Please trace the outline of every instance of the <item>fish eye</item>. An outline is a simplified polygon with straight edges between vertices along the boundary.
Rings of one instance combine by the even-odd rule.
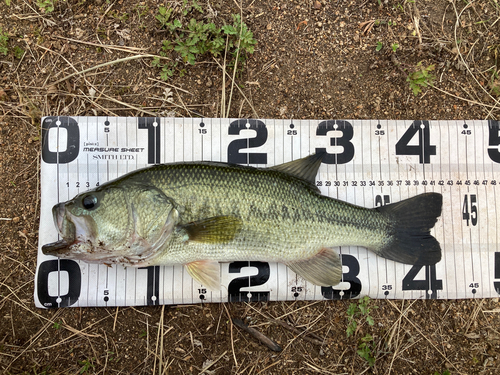
[[[86,195],[82,200],[82,204],[85,209],[90,210],[96,208],[98,201],[97,197],[95,195],[89,194],[91,195]]]

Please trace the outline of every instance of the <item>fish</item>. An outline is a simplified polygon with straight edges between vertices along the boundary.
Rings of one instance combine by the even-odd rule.
[[[144,267],[156,265],[184,265],[187,271],[196,281],[212,290],[220,289],[220,262],[249,261],[276,262],[283,263],[308,282],[320,286],[333,286],[340,283],[342,275],[341,259],[336,249],[342,246],[361,246],[386,259],[409,265],[434,265],[442,259],[440,243],[430,233],[442,212],[442,195],[435,192],[424,193],[401,201],[374,208],[366,208],[322,195],[314,182],[325,153],[317,153],[284,164],[263,168],[219,162],[186,162],[155,165],[131,172],[96,188],[79,194],[69,201],[58,203],[52,209],[54,223],[61,240],[41,246],[43,254],[111,266],[118,263],[126,267]]]

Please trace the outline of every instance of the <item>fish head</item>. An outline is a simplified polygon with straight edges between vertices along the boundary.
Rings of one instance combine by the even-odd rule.
[[[80,194],[68,201],[57,204],[52,208],[53,220],[62,240],[42,246],[43,253],[69,259],[82,260],[91,263],[103,263],[107,264],[118,263],[126,265],[138,265],[154,255],[157,251],[168,239],[178,221],[178,213],[175,207],[175,203],[154,187],[141,185],[121,186],[105,186]]]

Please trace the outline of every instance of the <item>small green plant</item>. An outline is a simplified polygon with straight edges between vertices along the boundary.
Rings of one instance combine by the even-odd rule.
[[[173,9],[160,6],[156,18],[160,24],[173,38],[162,42],[160,55],[165,57],[169,54],[174,53],[178,54],[186,64],[194,65],[198,57],[208,54],[218,57],[223,53],[226,47],[230,58],[227,67],[233,67],[237,64],[236,57],[242,66],[246,61],[247,55],[253,53],[256,42],[251,32],[238,14],[233,15],[233,24],[227,24],[219,28],[213,22],[207,23],[191,18],[188,23],[183,17],[173,18]],[[185,71],[177,67],[178,62],[174,60],[163,65],[158,57],[152,60],[152,66],[161,68],[160,77],[165,80],[173,76],[176,71],[183,76]],[[202,14],[203,10],[196,1],[189,2],[184,0],[182,14],[187,16],[186,9],[190,11],[194,9]]]
[[[422,87],[426,87],[432,85],[432,84],[436,77],[431,73],[435,68],[434,64],[424,67],[420,61],[416,66],[416,70],[408,75],[407,80],[409,83],[414,95],[416,96],[422,91]]]
[[[448,371],[450,370],[445,370],[441,373],[437,371],[435,371],[433,375],[450,375],[452,374]]]
[[[179,62],[175,61],[171,61],[165,64],[160,63],[160,58],[156,57],[152,60],[151,66],[161,68],[160,76],[162,80],[167,80],[174,75],[175,70]],[[179,76],[184,76],[186,70],[182,69],[180,70],[179,71]]]
[[[381,50],[383,47],[383,43],[380,41],[378,41],[376,46],[376,50],[377,52]]]
[[[0,28],[0,53],[7,55],[8,53],[8,47],[7,49],[9,37],[7,33],[3,32],[3,30],[4,29]]]
[[[500,96],[500,75],[499,71],[494,68],[492,70],[491,80],[490,78],[489,86],[491,90],[491,94],[495,96]]]
[[[53,327],[55,329],[60,329],[61,327],[61,323],[59,322],[54,322]]]
[[[159,6],[158,13],[155,17],[160,23],[162,28],[166,28],[171,15],[173,11],[173,7],[168,9],[167,8],[163,6]]]
[[[22,58],[25,52],[23,49],[18,46],[14,46],[13,51],[13,55],[14,53],[15,58],[20,59]]]
[[[367,361],[370,366],[374,366],[375,362],[375,358],[373,355],[373,337],[369,334],[368,334],[363,337],[362,337],[358,346],[358,348],[357,352],[359,356]]]
[[[156,18],[160,23],[162,28],[164,28],[168,30],[172,33],[177,29],[181,27],[182,25],[181,21],[177,19],[171,21],[170,23],[170,18],[172,14],[173,10],[173,8],[168,9],[164,6],[160,6]]]
[[[364,323],[363,320],[370,326],[374,326],[374,319],[369,315],[373,308],[377,308],[377,306],[370,307],[370,298],[367,295],[358,301],[358,303],[351,303],[347,311],[348,319],[348,323],[346,331],[347,337],[349,337],[356,334],[360,323]],[[373,337],[369,334],[367,334],[359,340],[357,352],[359,356],[366,360],[372,367],[375,363],[374,349],[373,342]]]
[[[357,304],[355,303],[351,303],[347,311],[347,314],[349,318],[348,322],[347,331],[347,337],[349,337],[355,333],[358,325],[357,320],[360,316],[364,316],[367,322],[370,326],[374,326],[374,319],[369,315],[372,309],[369,305],[370,299],[367,295],[359,300]],[[377,308],[376,306],[373,308]]]
[[[226,34],[235,36],[233,41],[230,40],[230,47],[235,47],[239,48],[242,52],[246,52],[251,54],[254,52],[254,48],[257,41],[253,38],[253,34],[248,28],[246,24],[242,22],[239,14],[231,16],[233,17],[233,26],[227,25],[222,28]],[[236,51],[233,51],[233,55],[236,55]]]
[[[196,55],[202,55],[210,51],[215,56],[220,53],[221,47],[223,44],[223,40],[220,36],[220,29],[217,29],[214,23],[210,23],[206,24],[202,22],[198,22],[193,18],[189,21],[187,33],[181,34],[181,38],[176,40],[173,49],[180,54],[184,61],[192,65],[195,65]]]
[[[399,44],[395,42],[396,43],[391,44],[392,51],[395,52],[396,52],[399,47]]]
[[[94,358],[89,359],[91,360],[86,359],[81,361],[78,361],[79,365],[83,366],[79,369],[79,374],[83,374],[87,373],[90,369],[94,369],[95,367],[94,363],[93,365]]]
[[[405,13],[403,6],[401,3],[396,4],[398,5],[393,6],[393,9],[396,9],[404,13]]]
[[[182,6],[183,10],[182,12],[184,16],[191,12],[192,9],[194,9],[198,11],[199,13],[203,13],[203,10],[196,0],[192,0],[190,4],[188,0],[183,0],[183,4]]]
[[[37,0],[37,5],[42,12],[45,13],[50,13],[54,11],[55,4],[55,0]]]
[[[147,5],[139,5],[139,4],[135,6],[135,9],[137,13],[139,21],[142,18],[140,17],[146,16],[148,13],[149,9]]]
[[[129,17],[129,14],[125,12],[121,13],[117,10],[113,10],[108,13],[110,17],[114,18],[120,21],[127,21]]]
[[[10,6],[11,2],[11,0],[5,0],[5,4],[8,6]]]
[[[98,36],[103,39],[106,39],[107,38],[107,34],[106,29],[102,28],[98,28],[97,31]]]

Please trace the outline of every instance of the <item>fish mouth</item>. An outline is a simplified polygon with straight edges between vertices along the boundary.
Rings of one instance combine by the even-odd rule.
[[[44,255],[61,256],[67,254],[70,250],[70,246],[76,243],[76,229],[74,223],[67,217],[66,212],[65,203],[59,203],[53,207],[52,211],[53,215],[53,219],[58,232],[62,239],[58,241],[51,243],[42,246],[42,251]]]
[[[69,251],[69,247],[73,244],[67,242],[63,239],[56,242],[50,243],[42,246],[42,253],[45,255],[60,256],[68,253]]]

